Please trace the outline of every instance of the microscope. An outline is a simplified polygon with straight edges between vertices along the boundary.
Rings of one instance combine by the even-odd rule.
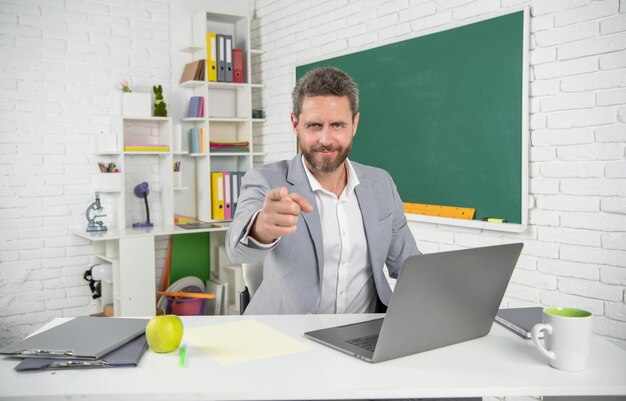
[[[96,218],[104,217],[107,214],[95,214],[103,211],[100,201],[99,192],[95,192],[95,201],[87,209],[85,213],[88,224],[86,230],[88,232],[106,232],[107,228],[102,221],[96,221]]]

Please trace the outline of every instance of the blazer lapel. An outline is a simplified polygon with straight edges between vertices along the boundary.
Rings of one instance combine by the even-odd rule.
[[[361,211],[368,248],[369,253],[372,266],[380,265],[381,257],[378,252],[379,234],[377,228],[379,220],[377,207],[375,202],[376,196],[375,191],[367,177],[363,175],[358,166],[353,163],[352,164],[359,179],[359,185],[355,186],[355,191]]]
[[[314,193],[312,191],[301,160],[301,154],[299,154],[289,162],[287,177],[287,181],[291,186],[289,192],[295,192],[306,198],[313,207],[313,211],[309,213],[300,213],[308,229],[310,235],[313,241],[317,258],[318,276],[321,284],[323,275],[323,263],[324,259],[323,252],[323,243],[320,217]]]

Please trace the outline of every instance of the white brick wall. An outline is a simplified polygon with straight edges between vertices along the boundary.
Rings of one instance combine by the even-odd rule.
[[[626,2],[615,0],[506,0],[358,1],[313,1],[308,9],[289,8],[290,0],[256,0],[253,40],[265,51],[259,77],[267,86],[255,101],[267,111],[267,122],[255,140],[268,155],[263,161],[272,161],[291,157],[296,150],[286,114],[290,111],[289,95],[294,83],[294,64],[366,48],[378,43],[404,39],[432,29],[440,29],[468,18],[485,17],[508,8],[529,5],[531,10],[530,31],[530,176],[529,229],[523,234],[498,234],[463,228],[437,227],[422,223],[409,223],[422,251],[430,252],[522,240],[526,245],[504,301],[504,305],[519,306],[532,304],[577,306],[591,310],[596,316],[596,332],[626,348],[625,288],[626,279]],[[277,18],[299,22],[290,26],[288,36],[276,25]],[[342,44],[333,46],[327,43],[332,37]]]
[[[254,105],[264,109],[268,118],[253,140],[267,156],[257,162],[289,159],[296,150],[289,123],[290,95],[294,80],[294,64],[387,42],[527,4],[531,6],[530,69],[530,226],[525,234],[503,234],[463,228],[433,226],[423,223],[409,223],[422,251],[430,252],[522,240],[527,244],[505,298],[504,305],[568,305],[587,308],[596,315],[596,332],[626,347],[626,159],[626,2],[614,0],[430,0],[359,0],[295,2],[288,0],[257,0],[251,3],[252,44],[266,53],[255,57],[254,81],[267,85],[262,91],[255,91]],[[164,84],[166,95],[178,79],[172,75],[170,17],[176,4],[166,0],[108,2],[0,0],[0,199],[0,345],[27,334],[54,317],[87,314],[96,309],[81,274],[93,261],[91,245],[69,234],[68,226],[82,226],[84,209],[94,196],[89,189],[95,170],[95,133],[108,128],[111,116],[119,116],[121,99],[116,83],[127,78],[136,90],[147,91],[154,83]],[[167,241],[157,241],[159,272]]]
[[[149,92],[153,84],[162,84],[167,98],[171,84],[170,43],[170,2],[166,0],[107,2],[82,1],[42,1],[0,0],[0,158],[0,219],[0,346],[27,334],[55,317],[84,315],[95,311],[95,305],[86,282],[82,278],[83,273],[94,261],[90,243],[69,234],[69,226],[84,226],[84,211],[93,198],[92,183],[97,171],[95,152],[95,133],[109,128],[112,118],[121,115],[121,96],[116,84],[127,78],[135,91]]]

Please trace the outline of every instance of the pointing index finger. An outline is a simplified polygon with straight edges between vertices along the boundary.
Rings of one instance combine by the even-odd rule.
[[[287,195],[287,189],[284,187],[279,187],[272,189],[267,195],[270,200],[278,201],[282,199],[283,197]]]
[[[303,212],[311,212],[313,209],[312,205],[310,204],[306,198],[301,195],[297,193],[290,193],[289,196],[292,200],[298,204]]]

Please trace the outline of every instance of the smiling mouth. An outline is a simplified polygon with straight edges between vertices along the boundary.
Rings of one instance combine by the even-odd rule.
[[[327,154],[338,152],[341,150],[337,148],[319,148],[315,150],[316,153]]]

